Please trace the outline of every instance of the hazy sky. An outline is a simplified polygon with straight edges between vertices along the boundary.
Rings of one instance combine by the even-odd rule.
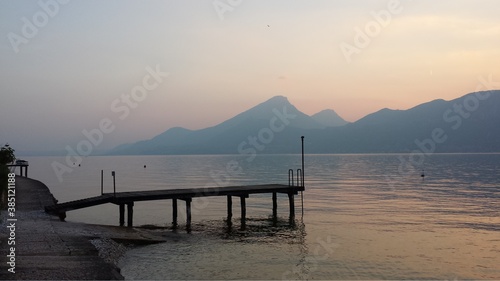
[[[134,1],[42,0],[38,1],[0,0],[0,143],[8,142],[17,150],[64,150],[66,145],[74,146],[84,138],[82,130],[98,129],[103,119],[107,129],[114,127],[95,148],[106,149],[118,144],[150,138],[174,126],[197,129],[215,125],[243,111],[276,95],[284,95],[304,113],[313,114],[327,108],[334,109],[348,121],[354,121],[383,108],[404,109],[438,98],[450,100],[476,90],[479,76],[500,77],[500,0],[461,0],[307,1],[273,0]]]

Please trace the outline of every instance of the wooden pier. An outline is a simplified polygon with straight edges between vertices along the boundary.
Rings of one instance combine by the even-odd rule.
[[[272,210],[273,218],[276,222],[277,216],[277,193],[287,194],[289,199],[289,216],[291,223],[295,218],[295,211],[294,196],[305,189],[303,185],[298,186],[275,184],[268,184],[264,185],[238,186],[182,189],[156,190],[127,192],[105,193],[99,196],[68,202],[45,207],[45,212],[56,215],[63,219],[67,216],[65,212],[109,203],[115,204],[119,206],[119,222],[120,226],[125,226],[125,206],[127,210],[127,227],[133,227],[133,217],[134,203],[141,201],[164,200],[172,200],[172,223],[175,228],[178,223],[178,200],[185,201],[186,207],[186,225],[189,230],[191,223],[191,203],[193,198],[200,197],[227,196],[227,223],[231,223],[233,214],[232,211],[233,197],[239,197],[241,209],[241,228],[245,228],[246,222],[246,199],[252,194],[272,194]]]
[[[94,197],[63,203],[45,207],[46,212],[52,214],[57,215],[64,220],[68,211],[109,203],[115,204],[119,206],[119,226],[125,226],[125,206],[127,210],[127,227],[133,227],[133,215],[135,202],[143,201],[164,200],[172,200],[172,223],[175,228],[178,224],[178,200],[184,201],[186,205],[186,224],[188,231],[191,226],[191,205],[193,198],[200,197],[227,196],[227,222],[231,226],[233,214],[232,210],[233,202],[233,197],[240,197],[241,221],[241,228],[244,229],[246,225],[246,200],[252,194],[272,194],[272,214],[274,223],[277,223],[277,193],[287,194],[289,199],[289,217],[291,225],[295,220],[295,205],[294,196],[305,190],[304,177],[304,138],[302,135],[302,165],[301,169],[297,169],[296,178],[294,182],[294,170],[290,168],[288,176],[289,185],[275,184],[219,187],[180,189],[150,190],[146,191],[120,192],[116,192],[115,179],[115,171],[112,172],[113,180],[113,193],[103,193],[103,171],[101,171],[101,195]]]

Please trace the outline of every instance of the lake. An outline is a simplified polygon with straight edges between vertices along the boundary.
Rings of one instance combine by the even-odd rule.
[[[300,195],[295,197],[297,214],[295,226],[288,225],[288,196],[278,195],[278,225],[274,227],[269,219],[272,213],[271,195],[252,195],[247,200],[247,230],[239,231],[239,204],[233,203],[233,228],[228,228],[224,222],[226,214],[226,197],[193,198],[193,224],[191,234],[181,228],[185,222],[183,204],[179,204],[179,230],[162,229],[169,238],[167,243],[136,248],[128,252],[121,262],[122,274],[128,279],[404,279],[500,279],[500,154],[434,154],[409,164],[410,156],[403,154],[382,154],[378,155],[306,155],[305,178],[306,190],[303,194],[303,216]],[[26,157],[30,164],[29,176],[45,183],[60,202],[100,195],[100,173],[104,170],[104,192],[113,192],[111,171],[116,171],[116,190],[121,191],[275,183],[288,184],[288,169],[300,168],[300,155],[258,155],[254,160],[238,155],[204,156],[97,156],[84,158],[81,166],[71,165],[72,172],[63,175],[63,181],[59,182],[51,166],[54,161],[65,163],[64,157]],[[137,202],[134,208],[134,225],[171,226],[171,201]],[[118,225],[118,206],[110,204],[67,213],[69,221]],[[227,167],[228,163],[238,163],[240,173],[229,173]]]

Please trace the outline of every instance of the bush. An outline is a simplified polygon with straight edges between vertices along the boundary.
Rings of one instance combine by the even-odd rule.
[[[14,153],[15,150],[10,147],[9,144],[5,144],[0,150],[0,165],[6,165],[10,163],[13,163],[15,160],[16,159]]]
[[[8,175],[10,171],[8,167],[6,165],[15,161],[14,149],[13,149],[7,144],[0,149],[0,196],[1,201],[0,204],[3,209],[5,201],[7,195],[8,183]]]

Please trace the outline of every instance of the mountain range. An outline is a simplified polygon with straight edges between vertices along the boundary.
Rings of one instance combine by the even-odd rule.
[[[420,151],[424,153],[445,152],[500,152],[500,90],[471,93],[450,101],[439,99],[422,104],[407,110],[399,110],[383,109],[352,123],[347,122],[332,110],[325,110],[311,116],[300,111],[283,96],[276,96],[234,117],[215,126],[199,130],[191,130],[179,127],[169,129],[151,139],[129,144],[120,145],[107,153],[112,155],[191,154],[215,154],[298,153],[300,149],[300,136],[306,136],[306,153],[398,153]]]

